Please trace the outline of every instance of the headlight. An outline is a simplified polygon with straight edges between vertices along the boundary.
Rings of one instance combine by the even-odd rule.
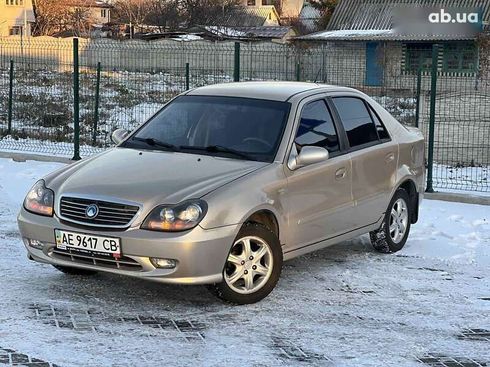
[[[36,214],[47,216],[53,216],[54,192],[51,190],[45,187],[45,183],[42,179],[34,185],[28,193],[24,201],[24,208],[29,211]]]
[[[188,230],[197,226],[204,217],[207,211],[207,204],[201,200],[191,200],[173,206],[163,205],[157,207],[150,213],[142,224],[141,228],[151,230],[173,232]]]

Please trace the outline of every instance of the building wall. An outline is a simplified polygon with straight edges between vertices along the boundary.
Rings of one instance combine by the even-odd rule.
[[[4,37],[9,36],[12,31],[16,31],[20,35],[21,29],[24,36],[31,36],[31,27],[35,20],[32,3],[32,0],[0,0],[0,36]],[[24,29],[24,28],[26,23],[28,28]]]
[[[280,14],[282,18],[298,18],[301,11],[305,0],[280,0],[280,6],[281,14]],[[275,5],[277,2],[273,0],[241,0],[241,5],[246,6],[266,6]]]
[[[91,17],[93,20],[95,24],[106,24],[110,22],[111,9],[109,8],[91,8],[90,11]]]
[[[383,85],[379,87],[370,87],[365,85],[366,75],[366,43],[360,42],[299,43],[293,45],[274,42],[242,42],[241,47],[242,76],[251,79],[295,79],[299,62],[301,72],[300,79],[354,87],[368,90],[374,93],[387,89],[400,90],[414,90],[418,76],[402,70],[403,49],[401,43],[390,43],[379,56],[384,70]],[[81,65],[93,67],[100,61],[104,68],[128,71],[140,71],[149,72],[171,68],[183,68],[188,61],[192,69],[216,70],[233,76],[234,41],[219,42],[203,41],[184,42],[165,39],[152,41],[132,40],[123,41],[108,39],[79,39]],[[20,40],[16,37],[0,38],[0,61],[24,57],[40,63],[46,62],[54,67],[72,63],[72,38],[32,37],[21,53]],[[475,76],[450,76],[456,82],[475,79]],[[430,90],[430,78],[424,75],[423,90]],[[465,84],[474,88],[470,82]]]
[[[110,22],[111,16],[111,10],[110,8],[100,7],[102,8],[96,7],[92,7],[88,8],[83,8],[81,9],[88,10],[88,16],[92,24],[106,24]],[[74,11],[78,8],[76,7],[72,7],[71,10]]]
[[[281,5],[281,17],[284,18],[295,18],[299,17],[300,14],[303,7],[304,1],[305,0],[282,0]]]

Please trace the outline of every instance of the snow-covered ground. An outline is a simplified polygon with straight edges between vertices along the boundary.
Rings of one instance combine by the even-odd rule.
[[[87,278],[65,276],[49,266],[28,261],[17,231],[15,216],[26,191],[42,175],[57,168],[61,164],[34,162],[20,163],[0,158],[0,351],[0,365],[38,361],[34,366],[152,366],[159,365],[182,366],[243,366],[414,366],[421,365],[456,366],[455,360],[467,366],[479,366],[490,363],[490,207],[425,200],[421,208],[420,221],[414,226],[406,247],[395,255],[381,255],[373,251],[366,236],[286,262],[279,285],[267,299],[255,305],[235,307],[222,304],[201,287],[168,286],[104,274]]]

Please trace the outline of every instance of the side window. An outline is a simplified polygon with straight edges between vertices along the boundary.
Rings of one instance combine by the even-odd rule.
[[[378,136],[375,125],[365,104],[361,99],[352,97],[337,97],[332,99],[338,112],[347,135],[348,140],[351,147],[355,147],[375,141],[378,141]]]
[[[387,140],[391,139],[386,129],[372,107],[370,105],[369,108],[372,118],[374,121],[378,135],[380,140],[385,141],[383,140]]]
[[[326,148],[331,154],[340,150],[338,137],[331,114],[326,105],[325,101],[319,100],[308,104],[304,107],[301,113],[301,118],[298,130],[296,135],[295,142],[299,151],[304,146],[317,146]]]

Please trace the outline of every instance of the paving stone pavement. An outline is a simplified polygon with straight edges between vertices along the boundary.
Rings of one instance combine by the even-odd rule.
[[[258,304],[235,307],[224,304],[212,296],[204,287],[163,285],[109,274],[99,274],[93,277],[67,276],[46,265],[27,261],[22,243],[15,230],[15,222],[0,217],[0,320],[0,365],[39,367],[122,367],[167,365],[172,366],[327,366],[402,366],[475,367],[490,366],[490,290],[489,286],[490,269],[473,264],[455,263],[404,254],[380,255],[372,250],[366,237],[335,246],[286,262],[278,287],[268,298]]]
[[[48,362],[42,360],[25,354],[23,354],[11,349],[3,348],[0,345],[0,364],[4,364],[12,366],[38,367],[60,367],[55,364]]]
[[[454,357],[438,354],[428,354],[428,355],[418,358],[418,361],[426,365],[433,367],[482,367],[489,366],[488,362],[483,362],[466,357]]]

